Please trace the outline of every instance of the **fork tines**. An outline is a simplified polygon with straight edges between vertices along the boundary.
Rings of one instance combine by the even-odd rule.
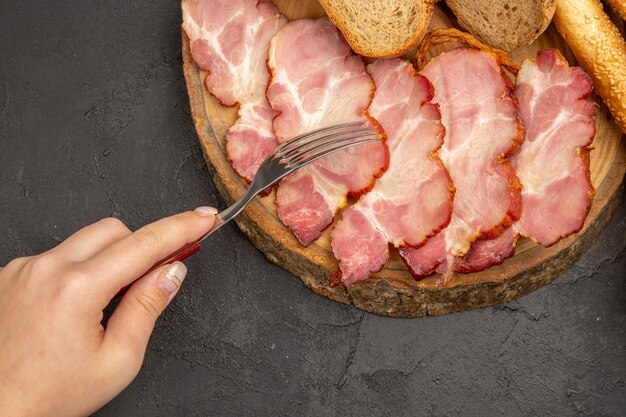
[[[297,168],[336,151],[360,144],[379,141],[379,134],[363,122],[353,122],[321,129],[299,136],[277,148],[274,154],[274,159],[279,159],[279,163],[283,164],[288,168]]]

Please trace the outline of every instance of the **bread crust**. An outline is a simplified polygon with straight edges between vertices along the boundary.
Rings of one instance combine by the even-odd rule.
[[[595,89],[602,98],[617,124],[626,134],[626,43],[617,28],[604,11],[599,0],[557,0],[557,7],[554,19],[557,30],[564,38],[572,50],[578,62],[593,79]]]
[[[506,52],[482,43],[472,35],[452,28],[446,29],[437,29],[430,32],[426,35],[416,51],[416,56],[415,60],[417,69],[421,70],[426,64],[427,53],[434,47],[440,44],[451,42],[457,42],[464,43],[471,47],[490,54],[501,65],[514,75],[518,73],[520,66],[514,63],[510,58]]]
[[[358,54],[372,58],[390,58],[399,56],[404,54],[419,43],[425,34],[431,19],[434,9],[434,4],[439,0],[412,0],[423,4],[423,11],[417,30],[407,38],[400,44],[390,44],[384,49],[376,49],[367,44],[361,43],[358,36],[353,33],[350,29],[350,24],[346,19],[346,17],[333,7],[330,0],[319,0],[329,18],[339,29],[353,50]]]
[[[483,31],[464,13],[462,9],[472,7],[476,8],[483,7],[480,0],[446,0],[446,3],[457,18],[459,25],[471,33],[482,41],[496,48],[508,51],[515,49],[523,45],[529,45],[535,41],[546,29],[551,22],[556,6],[556,0],[544,0],[540,6],[541,20],[535,32],[524,36],[519,35],[516,37],[511,34],[511,28],[504,28],[495,36],[489,33]]]

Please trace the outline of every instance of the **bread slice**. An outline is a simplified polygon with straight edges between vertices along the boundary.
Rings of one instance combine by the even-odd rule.
[[[420,41],[426,31],[432,15],[435,0],[319,0],[328,16],[340,30],[354,51],[364,56],[376,58],[399,56],[406,52]]]
[[[522,45],[529,45],[546,29],[552,19],[556,6],[556,0],[530,0],[526,1],[506,0],[446,0],[447,4],[456,16],[460,25],[482,41],[494,47],[508,51],[512,50]]]

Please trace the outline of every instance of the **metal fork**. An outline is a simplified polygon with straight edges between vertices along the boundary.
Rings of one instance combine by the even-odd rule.
[[[218,229],[238,215],[257,194],[271,186],[287,175],[304,166],[320,158],[349,147],[361,144],[378,141],[380,136],[363,122],[353,122],[320,129],[299,136],[281,145],[262,162],[247,191],[239,200],[223,211],[217,214],[213,228],[207,233],[194,242],[190,242],[174,253],[155,264],[149,272],[163,265],[172,263],[186,258],[199,250],[201,242]]]

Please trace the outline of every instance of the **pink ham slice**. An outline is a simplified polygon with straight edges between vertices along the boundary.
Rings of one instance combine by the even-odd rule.
[[[452,211],[453,187],[447,172],[436,153],[443,143],[444,132],[438,107],[430,102],[434,93],[432,86],[426,78],[416,74],[408,62],[398,59],[378,61],[368,67],[368,71],[375,81],[376,92],[368,112],[380,123],[387,135],[387,143],[390,153],[389,169],[376,183],[371,191],[361,197],[357,203],[343,212],[342,219],[331,232],[333,252],[340,263],[340,280],[345,286],[364,280],[372,273],[381,269],[389,257],[388,242],[395,246],[420,245],[430,236],[435,234],[449,223]]]
[[[267,98],[272,107],[278,114],[273,125],[277,139],[281,143],[303,133],[324,127],[367,119],[365,112],[371,100],[374,86],[361,58],[353,54],[344,39],[327,18],[315,20],[304,19],[290,22],[281,29],[272,41],[269,53],[268,66],[272,75],[267,90]],[[380,176],[388,164],[388,153],[384,143],[377,142],[350,148],[321,159],[282,180],[277,189],[277,203],[279,216],[303,245],[307,245],[319,237],[324,228],[330,225],[337,210],[346,204],[347,196],[356,196],[371,188],[376,177]]]
[[[594,116],[597,108],[592,101],[588,100],[593,88],[590,78],[579,68],[570,68],[567,62],[557,50],[552,49],[538,52],[536,59],[524,61],[518,75],[514,96],[518,99],[521,119],[526,127],[526,138],[518,153],[510,159],[524,187],[522,193],[522,209],[520,218],[501,235],[494,239],[482,239],[473,243],[467,255],[457,263],[457,272],[475,272],[500,263],[513,255],[519,234],[528,237],[545,246],[550,246],[565,237],[580,230],[589,211],[594,192],[590,179],[589,151],[595,132]],[[418,275],[427,275],[428,271],[437,267],[446,259],[411,254],[415,257],[409,263],[419,268],[426,259],[427,265],[418,271]],[[428,244],[437,244],[432,239]]]
[[[258,167],[268,154],[274,150],[277,144],[272,128],[272,120],[276,114],[270,107],[264,94],[269,76],[266,67],[267,55],[271,39],[280,28],[285,24],[286,20],[272,3],[255,0],[182,0],[183,28],[190,39],[191,53],[199,68],[208,72],[205,82],[207,89],[225,106],[239,105],[239,118],[227,133],[227,155],[235,171],[250,182]]]
[[[518,234],[528,237],[544,246],[550,246],[565,237],[580,230],[589,211],[594,193],[590,178],[589,148],[595,134],[594,116],[596,112],[596,105],[589,100],[593,87],[591,80],[580,68],[570,68],[567,62],[557,50],[551,49],[538,52],[536,59],[524,61],[519,72],[514,95],[519,101],[521,118],[526,128],[526,138],[518,153],[511,161],[523,185],[521,217],[508,231],[496,239],[477,242],[470,252],[482,254],[482,260],[479,264],[474,257],[468,261],[464,260],[462,272],[474,272],[499,263],[513,255]]]
[[[545,246],[550,246],[562,238],[580,230],[589,211],[594,192],[590,179],[589,147],[595,134],[594,116],[596,112],[596,105],[588,99],[593,89],[592,81],[586,73],[579,68],[570,68],[567,62],[557,50],[552,49],[538,52],[536,59],[526,61],[522,64],[514,93],[520,104],[520,114],[526,129],[526,139],[518,154],[513,158],[512,162],[524,187],[522,213],[515,226],[519,233]]]
[[[554,49],[537,52],[537,59],[524,61],[517,77],[517,85],[513,93],[519,102],[521,119],[526,127],[526,139],[519,152],[510,160],[524,186],[522,193],[522,214],[510,230],[495,239],[478,242],[469,252],[482,253],[482,262],[476,263],[476,256],[468,261],[464,260],[462,272],[474,272],[499,263],[513,255],[518,234],[525,236],[544,246],[549,246],[581,229],[589,211],[594,192],[590,177],[589,148],[595,134],[594,116],[596,112],[596,105],[588,99],[593,89],[592,79],[579,68],[570,68],[560,52]]]
[[[464,255],[470,250],[471,243],[480,238],[485,239],[498,237],[518,217],[521,209],[521,187],[513,169],[507,158],[516,152],[523,137],[523,130],[517,116],[517,106],[510,94],[511,85],[500,64],[490,53],[468,48],[457,48],[434,59],[421,71],[435,86],[434,102],[439,104],[446,133],[444,144],[439,153],[451,176],[456,189],[451,222],[440,234],[419,248],[403,248],[400,252],[408,267],[418,277],[429,275],[439,267],[444,273],[442,282],[447,282]]]
[[[500,264],[515,254],[515,246],[519,236],[513,227],[508,227],[501,235],[494,239],[480,239],[472,243],[469,252],[462,258],[457,261],[455,271],[463,273],[468,273],[481,271],[489,267]]]
[[[470,249],[464,256],[455,258],[455,271],[463,273],[477,272],[500,263],[514,255],[518,235],[512,227],[507,227],[501,235],[494,239],[478,239],[471,244]],[[427,276],[436,271],[446,273],[447,267],[447,255],[445,247],[445,234],[441,233],[429,240],[426,244],[418,250],[404,250],[402,256],[413,275],[418,278]]]
[[[407,247],[399,249],[400,255],[415,279],[422,279],[436,272],[440,266],[446,265],[447,254],[446,249],[446,241],[444,232],[440,232],[435,236],[429,239],[425,244],[418,248]]]

